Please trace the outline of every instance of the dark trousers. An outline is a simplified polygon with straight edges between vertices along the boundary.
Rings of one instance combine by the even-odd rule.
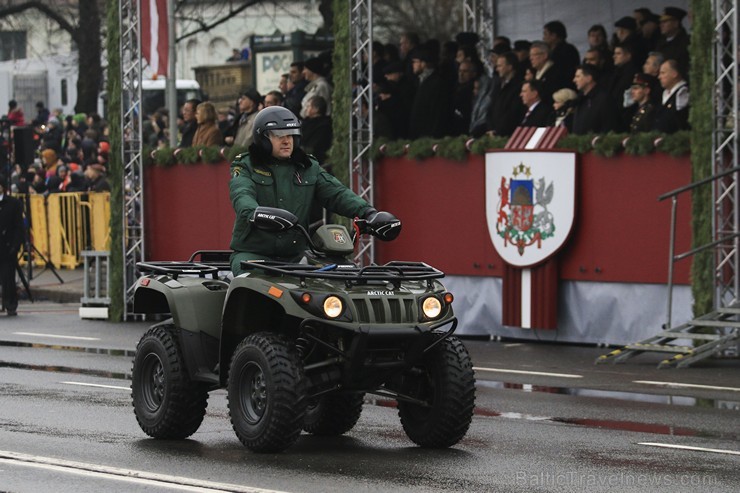
[[[16,279],[17,259],[15,258],[0,257],[0,285],[2,288],[2,305],[5,310],[9,312],[13,312],[16,311],[18,304],[18,299],[16,287]]]

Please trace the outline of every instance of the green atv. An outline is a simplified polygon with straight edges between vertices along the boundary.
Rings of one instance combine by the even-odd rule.
[[[475,397],[475,381],[470,356],[462,342],[452,335],[458,325],[451,306],[453,297],[438,280],[445,274],[421,262],[390,262],[381,266],[358,267],[347,260],[354,252],[354,244],[344,225],[322,225],[311,238],[292,213],[279,209],[259,207],[252,218],[254,227],[276,232],[298,227],[311,245],[302,263],[267,261],[242,263],[246,273],[232,278],[227,251],[198,251],[186,262],[144,262],[137,264],[142,274],[135,287],[134,312],[146,314],[170,314],[170,318],[151,327],[138,344],[132,370],[132,396],[135,415],[142,430],[152,438],[183,439],[195,433],[204,419],[209,391],[227,388],[230,420],[238,438],[250,451],[279,452],[294,444],[302,430],[315,435],[342,435],[353,428],[361,414],[365,393],[396,399],[403,429],[411,440],[422,447],[451,447],[464,437],[472,420]],[[359,219],[354,219],[357,233],[382,234]]]

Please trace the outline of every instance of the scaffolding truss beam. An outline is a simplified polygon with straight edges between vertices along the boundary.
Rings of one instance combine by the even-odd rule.
[[[350,87],[354,87],[351,108],[350,127],[349,177],[351,189],[368,202],[373,204],[373,187],[374,177],[371,151],[373,143],[373,91],[372,87],[373,73],[372,63],[373,55],[372,45],[373,41],[372,24],[372,0],[354,0],[350,9]],[[359,240],[355,257],[357,263],[364,266],[373,264],[375,260],[374,239],[368,236],[362,236]]]
[[[123,278],[124,286],[124,321],[136,318],[133,312],[133,293],[138,275],[137,263],[144,260],[144,220],[142,140],[141,133],[142,125],[141,104],[141,86],[142,64],[141,59],[140,0],[120,0],[120,22],[121,42],[120,49],[121,71],[121,113],[123,181],[123,237],[124,273]]]
[[[714,94],[712,150],[713,156],[713,174],[716,175],[738,166],[738,145],[737,120],[739,113],[737,81],[739,76],[737,59],[738,47],[738,16],[737,1],[725,0],[713,0],[713,6],[715,19],[714,54]],[[723,243],[717,246],[714,253],[714,300],[715,308],[727,307],[736,303],[740,292],[740,281],[738,274],[740,255],[740,244],[737,235],[731,244]],[[732,235],[740,230],[737,206],[740,202],[738,188],[739,173],[735,172],[727,177],[715,180],[713,188],[714,211],[712,226],[713,240]]]

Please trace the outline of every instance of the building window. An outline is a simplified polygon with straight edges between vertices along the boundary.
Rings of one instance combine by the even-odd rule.
[[[26,31],[0,31],[0,61],[6,61],[26,58]]]
[[[62,106],[67,106],[68,102],[68,81],[65,77],[65,79],[61,79],[61,102]]]

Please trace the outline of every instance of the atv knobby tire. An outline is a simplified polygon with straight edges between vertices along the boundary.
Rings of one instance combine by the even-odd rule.
[[[399,400],[398,404],[399,414],[404,431],[411,440],[422,447],[437,448],[449,447],[460,441],[465,435],[472,421],[475,397],[475,380],[470,357],[464,345],[456,337],[449,337],[430,350],[424,357],[422,364],[418,368],[422,374],[404,376],[403,393],[429,403],[429,407],[418,404]]]
[[[233,355],[228,380],[228,403],[232,426],[239,440],[249,449],[256,452],[277,452],[282,451],[294,444],[301,432],[306,411],[306,385],[302,365],[296,352],[286,340],[272,333],[258,333],[246,337],[236,348]]]
[[[202,423],[207,406],[208,394],[206,384],[191,382],[176,340],[170,332],[175,326],[156,326],[149,329],[138,343],[132,369],[132,397],[135,416],[142,430],[151,437],[161,439],[183,439],[193,434]]]
[[[334,393],[315,398],[310,400],[307,410],[303,429],[309,433],[322,436],[336,436],[344,434],[353,428],[359,419],[362,411],[364,393]]]

